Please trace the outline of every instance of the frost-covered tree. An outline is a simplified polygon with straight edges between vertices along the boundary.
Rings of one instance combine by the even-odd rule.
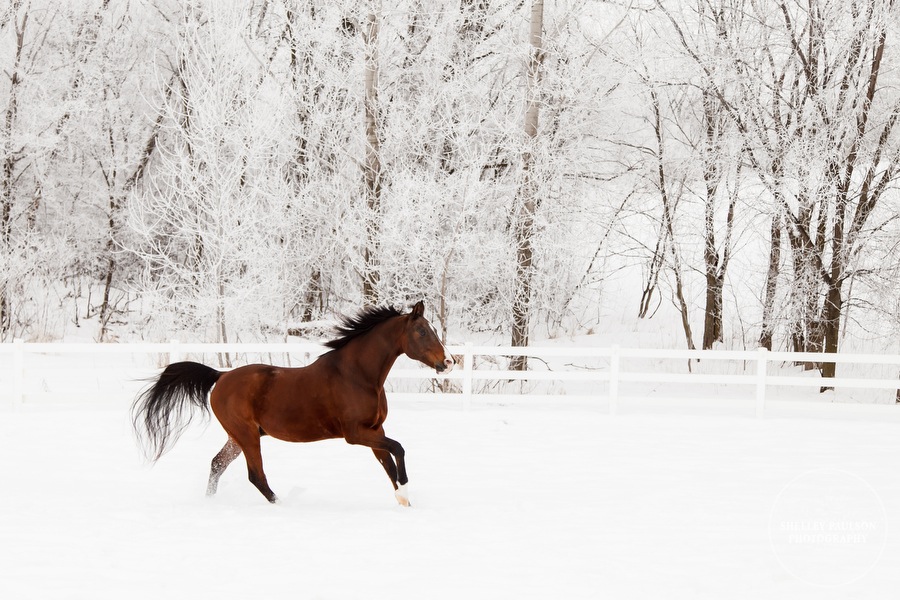
[[[900,103],[893,87],[882,85],[888,64],[896,62],[890,41],[894,10],[893,1],[865,2],[723,2],[704,0],[700,12],[660,0],[657,5],[672,29],[675,45],[693,61],[698,79],[714,96],[742,137],[746,160],[770,199],[771,233],[760,340],[762,345],[771,346],[778,313],[786,314],[787,331],[794,349],[837,352],[850,280],[865,273],[862,263],[873,231],[880,230],[889,214],[879,209],[896,184],[900,139],[895,124]],[[708,39],[692,35],[690,24],[700,19],[716,19],[716,57],[710,56]],[[786,309],[777,310],[779,279],[790,278]],[[834,363],[822,363],[823,376],[834,376]],[[782,248],[790,251],[790,269],[783,269]],[[731,74],[727,80],[718,77],[714,69]]]
[[[189,8],[180,16],[182,32],[173,62],[175,78],[163,110],[155,164],[140,192],[131,197],[131,228],[141,241],[133,250],[146,264],[142,293],[155,296],[154,310],[169,315],[179,326],[193,332],[211,331],[218,341],[229,341],[229,326],[244,330],[248,324],[257,329],[266,316],[277,315],[282,304],[278,296],[279,263],[286,235],[286,210],[290,199],[283,179],[273,165],[277,164],[277,134],[280,130],[285,103],[277,82],[264,71],[254,52],[247,52],[248,12],[236,8],[210,5],[203,9]],[[170,79],[163,70],[162,80]]]

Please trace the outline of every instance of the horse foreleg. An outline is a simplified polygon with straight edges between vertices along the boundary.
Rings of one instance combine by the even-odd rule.
[[[217,490],[219,479],[226,468],[240,455],[242,451],[240,447],[230,436],[220,452],[212,459],[210,473],[207,490],[207,496],[211,496],[215,494]]]
[[[408,479],[405,464],[405,451],[400,443],[385,436],[383,428],[375,430],[360,428],[345,435],[345,440],[350,444],[367,446],[371,448],[387,472],[395,489],[395,497],[402,506],[410,506],[407,488]]]
[[[373,448],[373,453],[384,468],[390,480],[395,491],[395,495],[398,501],[405,506],[409,505],[408,495],[405,486],[399,486],[397,482],[398,478],[398,474],[397,467],[389,451]]]

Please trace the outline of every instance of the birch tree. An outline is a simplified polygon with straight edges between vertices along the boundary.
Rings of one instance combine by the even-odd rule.
[[[365,96],[363,104],[365,129],[365,155],[363,165],[363,174],[367,215],[366,222],[366,241],[364,251],[363,298],[367,304],[377,304],[379,300],[378,291],[379,274],[378,261],[382,214],[382,169],[379,133],[380,113],[380,105],[378,96],[379,82],[379,25],[378,5],[367,15],[365,23],[361,26],[365,52],[364,82]]]
[[[537,139],[540,110],[540,90],[543,56],[543,27],[544,5],[543,0],[532,0],[530,17],[529,40],[525,97],[525,115],[524,126],[525,146],[522,155],[522,182],[517,194],[515,208],[516,212],[513,216],[516,251],[516,267],[512,311],[512,335],[511,342],[513,346],[528,346],[533,274],[533,255],[534,217],[539,202],[535,177],[533,148]],[[513,357],[509,368],[523,371],[527,365],[526,357]]]

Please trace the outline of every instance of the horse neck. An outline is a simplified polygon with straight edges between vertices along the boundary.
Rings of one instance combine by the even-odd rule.
[[[383,387],[386,378],[395,361],[403,352],[400,345],[401,323],[400,318],[392,318],[376,327],[370,332],[356,339],[345,349],[353,353],[351,358],[357,371],[362,373],[366,378],[376,382],[378,388]]]

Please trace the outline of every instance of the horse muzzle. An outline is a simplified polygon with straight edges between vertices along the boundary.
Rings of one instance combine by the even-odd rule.
[[[443,360],[443,362],[439,362],[434,365],[435,370],[439,373],[450,372],[453,368],[455,364],[454,360],[450,355]]]

